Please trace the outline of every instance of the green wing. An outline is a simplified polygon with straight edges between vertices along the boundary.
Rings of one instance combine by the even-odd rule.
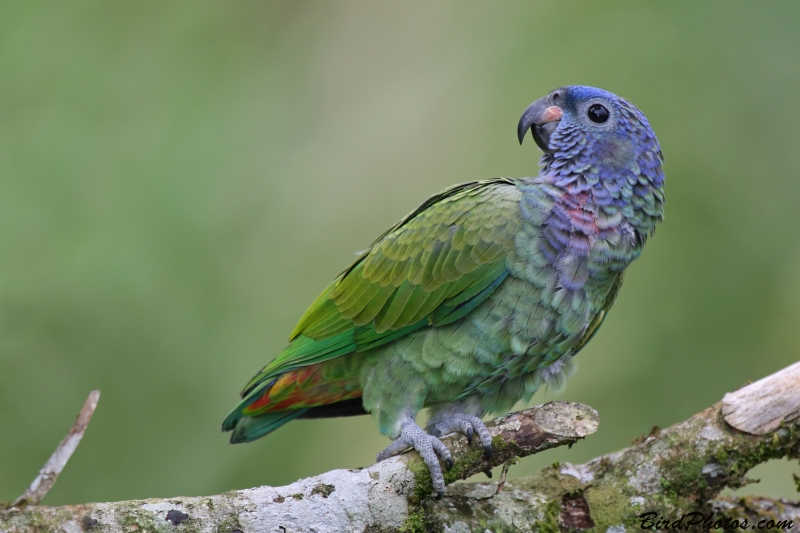
[[[506,259],[520,225],[519,194],[512,180],[498,179],[466,183],[449,188],[431,198],[385,233],[349,268],[324,290],[302,317],[291,336],[289,346],[249,382],[242,395],[255,397],[261,385],[290,370],[377,347],[422,328],[448,324],[466,315],[488,296],[507,276]]]

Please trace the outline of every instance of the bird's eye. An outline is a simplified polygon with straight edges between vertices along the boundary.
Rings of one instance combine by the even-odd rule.
[[[603,123],[607,121],[609,117],[610,113],[606,107],[600,104],[595,103],[591,105],[588,109],[587,113],[590,120],[596,123]]]

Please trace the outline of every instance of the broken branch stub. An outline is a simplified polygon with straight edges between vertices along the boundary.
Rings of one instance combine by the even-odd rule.
[[[800,361],[771,375],[725,395],[722,402],[722,414],[726,422],[738,430],[755,435],[764,435],[777,429],[782,423],[791,421],[800,415]]]
[[[100,391],[96,390],[90,392],[75,422],[65,438],[61,442],[29,487],[12,505],[14,506],[37,505],[46,495],[56,482],[59,475],[80,443],[99,401]]]

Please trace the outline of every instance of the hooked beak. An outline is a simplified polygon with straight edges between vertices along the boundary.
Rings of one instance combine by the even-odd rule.
[[[535,141],[542,151],[550,154],[549,143],[550,135],[557,129],[558,123],[563,115],[563,111],[559,106],[553,105],[550,94],[534,102],[525,110],[520,119],[518,126],[518,137],[521,145],[528,130],[531,129],[532,135]]]

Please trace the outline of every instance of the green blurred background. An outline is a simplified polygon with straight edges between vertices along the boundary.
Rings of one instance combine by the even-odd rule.
[[[800,359],[800,3],[719,0],[699,2],[183,2],[19,2],[0,5],[0,501],[12,499],[22,492],[66,432],[90,389],[102,389],[100,405],[84,440],[45,504],[215,493],[262,484],[281,485],[328,470],[369,465],[387,442],[367,417],[295,422],[252,445],[229,446],[218,428],[248,378],[282,349],[296,320],[321,289],[381,232],[431,194],[457,181],[536,174],[539,153],[533,142],[518,146],[515,123],[528,103],[564,84],[597,85],[629,98],[645,111],[661,141],[667,161],[667,219],[627,277],[620,299],[601,332],[578,358],[580,368],[562,393],[541,392],[535,402],[559,398],[589,403],[602,414],[601,430],[582,444],[524,460],[511,474],[522,476],[557,460],[579,462],[623,447],[654,424],[670,426],[720,399],[724,393]],[[764,481],[743,491],[796,497],[789,473],[800,473],[798,464],[774,462],[751,474]]]

